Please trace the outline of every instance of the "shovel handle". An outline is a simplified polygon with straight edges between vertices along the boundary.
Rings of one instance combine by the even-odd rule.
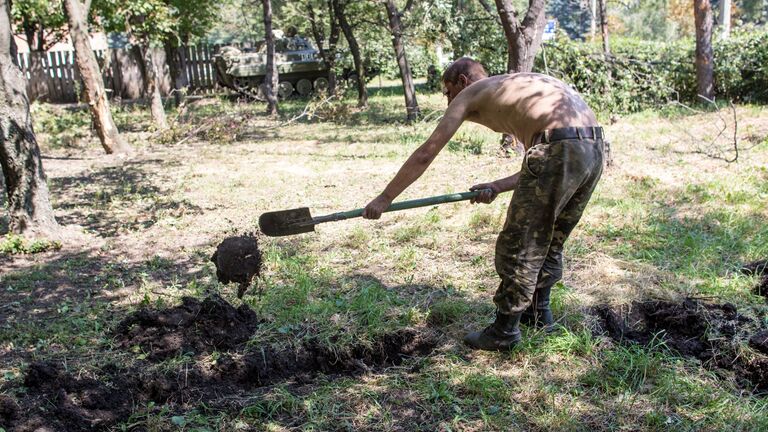
[[[484,190],[478,190],[474,191],[449,194],[419,199],[410,200],[393,203],[383,212],[389,212],[416,208],[453,202],[468,200],[477,196]],[[313,217],[312,224],[344,220],[352,218],[361,217],[364,209],[361,208],[344,212],[335,213],[323,216]]]

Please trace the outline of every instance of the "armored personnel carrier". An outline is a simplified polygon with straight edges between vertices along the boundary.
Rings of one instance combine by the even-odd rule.
[[[329,69],[317,50],[309,40],[300,36],[283,37],[281,32],[275,31],[275,41],[276,59],[279,75],[278,97],[286,98],[295,93],[305,97],[315,91],[320,91],[328,88],[328,79]],[[221,85],[228,87],[247,97],[264,100],[264,80],[266,76],[266,45],[263,41],[250,51],[242,50],[231,46],[223,47],[214,60],[218,79]]]

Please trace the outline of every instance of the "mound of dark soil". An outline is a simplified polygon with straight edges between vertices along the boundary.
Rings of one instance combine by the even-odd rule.
[[[760,332],[753,335],[749,340],[749,345],[754,349],[764,354],[768,354],[768,330],[764,330]],[[768,369],[766,372],[768,373]]]
[[[257,237],[251,235],[245,235],[226,238],[219,244],[211,258],[217,269],[216,273],[218,281],[226,284],[232,282],[239,283],[238,294],[238,298],[241,298],[251,283],[254,276],[259,276],[262,263],[262,255],[258,247]]]
[[[6,395],[0,395],[0,427],[5,428],[9,428],[11,424],[15,422],[18,418],[18,414],[19,408],[16,402],[10,397]]]
[[[46,362],[37,362],[30,365],[24,379],[24,384],[27,388],[26,397],[22,405],[26,408],[23,416],[17,416],[18,423],[12,421],[9,425],[16,431],[58,430],[65,431],[85,431],[104,430],[129,416],[138,395],[134,386],[129,378],[131,374],[110,376],[100,379],[89,377],[75,377],[63,371],[62,365]]]
[[[734,370],[747,388],[768,392],[768,358],[759,354],[751,358],[739,355],[737,350],[739,342],[749,340],[756,350],[761,351],[760,344],[765,343],[765,336],[760,340],[760,335],[766,332],[761,323],[740,314],[733,304],[709,304],[690,299],[681,303],[674,303],[659,301],[638,302],[632,305],[627,312],[623,313],[607,306],[596,307],[593,312],[599,318],[597,332],[608,335],[614,340],[626,343],[651,344],[655,341],[663,342],[665,346],[684,356],[698,359],[708,366]]]
[[[232,400],[253,398],[256,388],[282,382],[308,383],[319,374],[354,375],[382,367],[401,364],[406,358],[427,355],[437,346],[437,336],[433,333],[422,333],[409,329],[381,336],[370,346],[355,346],[343,352],[336,352],[315,343],[309,343],[294,349],[277,350],[270,347],[256,347],[251,351],[231,351],[223,353],[215,362],[204,362],[198,358],[192,365],[182,365],[179,370],[169,370],[165,367],[155,367],[153,362],[147,361],[127,369],[109,365],[97,372],[96,377],[83,377],[65,372],[63,366],[49,362],[32,363],[26,371],[24,385],[27,389],[19,403],[6,396],[0,396],[0,426],[21,432],[42,430],[81,431],[105,430],[127,420],[134,407],[152,401],[173,409],[205,403],[206,407],[227,410],[240,408],[230,405]]]
[[[117,326],[115,334],[119,346],[125,348],[140,347],[150,360],[162,359],[184,353],[194,354],[233,349],[248,340],[257,328],[259,321],[254,311],[244,304],[236,309],[219,295],[213,295],[201,301],[188,297],[182,298],[182,304],[171,308],[160,310],[142,309],[130,315]]]
[[[753,275],[760,277],[758,284],[754,288],[754,294],[766,297],[768,300],[768,260],[760,260],[744,265],[741,269],[742,274]]]

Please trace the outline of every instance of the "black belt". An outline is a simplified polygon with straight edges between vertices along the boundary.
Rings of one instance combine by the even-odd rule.
[[[575,139],[604,139],[604,132],[602,127],[597,126],[593,127],[566,127],[546,130],[533,135],[533,144],[542,143],[549,143],[562,140]]]

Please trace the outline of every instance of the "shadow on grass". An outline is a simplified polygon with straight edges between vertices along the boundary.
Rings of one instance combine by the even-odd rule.
[[[104,167],[84,175],[57,178],[50,180],[51,196],[55,198],[54,209],[65,213],[57,218],[60,224],[66,225],[71,224],[81,225],[103,237],[114,237],[122,230],[133,230],[150,228],[161,218],[167,216],[178,217],[188,214],[201,213],[200,208],[183,199],[174,199],[171,185],[162,184],[163,172],[168,164],[161,160],[126,161],[123,165]]]
[[[95,249],[84,249],[80,251],[50,253],[48,261],[19,270],[4,270],[0,276],[0,337],[14,348],[0,351],[0,361],[9,365],[11,359],[61,354],[73,350],[93,351],[96,345],[109,343],[103,332],[124,317],[130,302],[125,296],[136,295],[135,303],[148,301],[148,295],[157,299],[172,298],[172,294],[154,290],[154,286],[172,286],[203,290],[207,281],[213,282],[213,271],[207,257],[197,256],[183,260],[170,260],[157,257],[143,261],[128,261]],[[150,290],[141,298],[142,289]]]

